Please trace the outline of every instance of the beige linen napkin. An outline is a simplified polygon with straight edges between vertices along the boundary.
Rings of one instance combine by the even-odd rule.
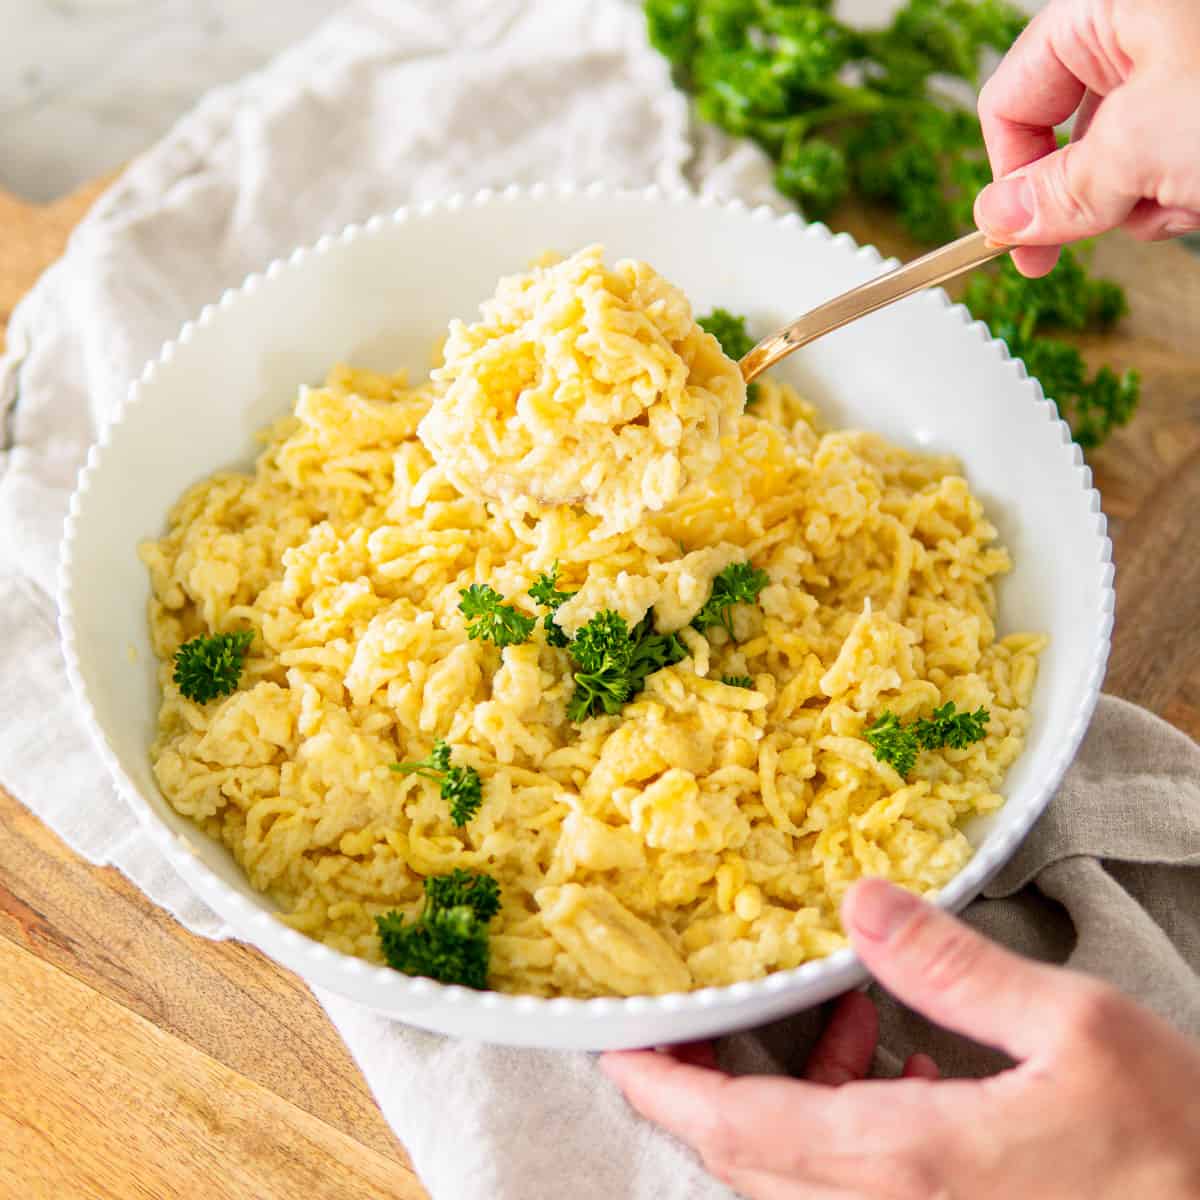
[[[5,428],[0,470],[0,781],[91,862],[114,864],[192,931],[219,939],[231,934],[165,863],[112,788],[75,715],[55,639],[53,595],[57,543],[70,491],[87,446],[148,357],[204,304],[276,255],[379,210],[459,189],[561,179],[681,185],[776,202],[760,155],[707,133],[693,155],[685,107],[645,42],[637,11],[616,0],[379,0],[353,6],[258,75],[213,94],[125,174],[76,232],[68,251],[15,313],[0,383]],[[968,915],[975,925],[1025,952],[1103,974],[1200,1037],[1200,751],[1186,738],[1139,710],[1106,697],[1069,779],[1020,852]],[[382,1019],[332,994],[318,993],[434,1197],[458,1200],[726,1200],[732,1193],[705,1174],[688,1150],[634,1117],[588,1055],[515,1050],[444,1039]],[[884,1001],[882,1073],[916,1049],[930,1051],[953,1073],[987,1071],[996,1059]],[[821,1017],[814,1012],[724,1041],[721,1056],[739,1070],[793,1070],[800,1064]]]

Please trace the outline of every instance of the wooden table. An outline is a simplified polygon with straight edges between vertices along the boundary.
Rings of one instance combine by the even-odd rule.
[[[416,1200],[425,1193],[338,1037],[301,981],[250,948],[190,936],[114,870],[93,868],[74,855],[12,797],[0,794],[0,1195],[33,1198],[292,1200],[297,1194],[334,1200]],[[1107,689],[1156,711],[1196,737],[1200,733],[1200,541],[1193,531],[1200,505],[1200,262],[1178,246],[1141,247],[1114,237],[1099,246],[1101,265],[1129,286],[1133,312],[1120,331],[1087,353],[1142,370],[1145,396],[1138,419],[1091,459],[1116,541],[1118,613]],[[67,233],[100,188],[98,184],[47,209],[31,209],[0,195],[0,328],[22,292],[60,251]],[[849,212],[837,223],[893,252],[910,250],[875,218]]]

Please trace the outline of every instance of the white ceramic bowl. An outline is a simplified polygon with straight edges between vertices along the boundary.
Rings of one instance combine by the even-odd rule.
[[[148,758],[159,694],[146,624],[147,576],[135,553],[139,540],[162,534],[166,512],[186,486],[226,466],[251,464],[254,432],[291,405],[298,384],[317,382],[335,360],[424,373],[430,346],[452,316],[470,317],[501,275],[521,268],[540,251],[602,242],[611,257],[642,257],[684,288],[700,312],[716,304],[749,314],[753,329],[766,330],[884,268],[878,252],[798,219],[693,198],[592,188],[484,193],[378,217],[272,264],[188,323],[131,388],[127,403],[89,456],[66,522],[60,573],[61,635],[70,677],[94,738],[120,790],[174,867],[242,938],[311,981],[394,1017],[433,1030],[510,1044],[599,1049],[692,1039],[747,1027],[804,1008],[861,982],[865,974],[849,950],[755,982],[660,997],[546,1000],[442,986],[347,957],[290,930],[272,915],[272,904],[250,889],[230,856],[169,807],[156,787]],[[1004,809],[968,830],[979,852],[941,894],[940,903],[957,910],[975,896],[1027,833],[1070,763],[1093,710],[1104,671],[1113,611],[1112,566],[1098,494],[1065,425],[1005,347],[939,291],[920,295],[829,336],[788,360],[779,370],[818,404],[834,425],[872,428],[905,445],[933,447],[959,455],[1017,565],[1000,587],[1000,628],[1049,631],[1025,752],[1008,776]]]

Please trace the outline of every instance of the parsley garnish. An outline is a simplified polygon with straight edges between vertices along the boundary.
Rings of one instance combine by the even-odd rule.
[[[1028,18],[1006,0],[906,0],[886,28],[861,29],[838,19],[827,0],[644,0],[650,42],[669,60],[677,84],[694,95],[697,115],[736,136],[752,138],[776,164],[775,186],[813,219],[824,219],[848,196],[889,206],[916,240],[935,246],[974,229],[973,202],[992,175],[978,118],[967,95],[978,86],[986,59],[1009,48]],[[1056,402],[1081,446],[1093,447],[1130,419],[1140,395],[1137,374],[1104,367],[1090,375],[1076,347],[1052,334],[1058,329],[1107,328],[1124,309],[1124,295],[1114,283],[1090,279],[1072,254],[1066,252],[1056,270],[1041,280],[1026,280],[1006,259],[991,272],[976,273],[967,289],[967,307],[1004,340]],[[727,323],[711,330],[721,340],[736,327]]]
[[[756,602],[761,591],[770,581],[766,571],[755,568],[747,562],[730,564],[714,578],[710,597],[692,620],[692,626],[702,632],[712,625],[721,625],[732,639],[734,635],[732,625],[732,608],[738,604],[752,604]]]
[[[465,906],[471,908],[479,919],[486,922],[496,915],[500,907],[499,885],[492,877],[456,868],[446,875],[428,877],[424,882],[429,905],[443,909]]]
[[[713,309],[710,313],[697,319],[697,324],[717,339],[725,356],[737,362],[755,346],[755,340],[747,331],[745,317],[736,315],[723,308],[718,307]],[[748,407],[758,399],[758,384],[752,383],[747,386],[746,403]]]
[[[986,736],[985,726],[990,718],[989,712],[981,706],[973,712],[956,712],[954,701],[950,701],[934,709],[930,718],[919,718],[915,724],[915,731],[918,742],[922,749],[936,749],[948,746],[954,749],[963,749]]]
[[[499,889],[495,879],[457,869],[448,875],[426,878],[425,883],[425,902],[420,917],[410,922],[396,909],[377,917],[376,924],[382,952],[389,966],[405,974],[425,976],[444,983],[457,984],[479,990],[486,989],[489,963],[488,922],[499,911]]]
[[[561,604],[572,598],[575,593],[559,590],[557,586],[559,571],[558,563],[554,562],[549,572],[540,574],[527,593],[541,606],[550,609],[543,622],[547,642],[551,647],[566,648],[570,640],[554,619],[556,611]]]
[[[754,682],[751,676],[747,675],[726,675],[722,677],[721,682],[728,686],[750,690],[754,690]]]
[[[555,561],[548,572],[541,573],[529,589],[528,593],[539,605],[552,609],[556,609],[563,603],[573,597],[575,593],[562,591],[557,586],[559,574],[559,565]]]
[[[625,619],[613,610],[603,610],[580,628],[570,644],[570,653],[577,669],[574,674],[575,691],[568,705],[568,716],[575,723],[604,712],[611,715],[620,711],[624,704],[641,690],[648,674],[680,661],[687,656],[687,651],[677,634],[662,635],[654,632],[650,612],[631,631]]]
[[[920,718],[904,726],[893,712],[886,711],[864,730],[864,738],[871,745],[877,759],[891,764],[900,776],[907,776],[914,765],[919,750],[933,750],[946,747],[962,749],[984,738],[990,714],[982,706],[973,712],[957,712],[953,700],[935,708],[930,718]]]
[[[245,656],[254,638],[254,631],[249,630],[197,637],[181,645],[176,652],[173,680],[186,698],[204,704],[215,698],[232,694],[237,688],[243,668]]]
[[[397,773],[414,774],[439,782],[441,797],[449,803],[451,820],[457,826],[463,826],[478,810],[482,803],[482,787],[480,777],[474,768],[454,766],[450,763],[451,749],[443,739],[437,739],[428,758],[417,762],[390,764],[389,769]]]
[[[1062,252],[1058,266],[1047,276],[1031,280],[1021,275],[1007,256],[992,272],[976,274],[967,285],[965,300],[973,315],[987,324],[993,335],[1004,340],[1013,355],[1023,360],[1030,373],[1038,378],[1046,395],[1055,401],[1071,425],[1076,441],[1084,447],[1098,446],[1116,428],[1130,421],[1139,399],[1139,376],[1130,369],[1118,376],[1110,367],[1102,367],[1090,377],[1079,349],[1060,338],[1046,335],[1046,330],[1082,331],[1090,327],[1107,330],[1128,310],[1124,292],[1112,281],[1089,278],[1076,253],[1068,248]]]
[[[915,763],[918,747],[916,735],[911,727],[903,727],[894,712],[886,711],[864,730],[864,738],[871,746],[877,760],[890,764],[902,778],[907,775]]]
[[[528,640],[536,623],[536,619],[518,612],[513,606],[504,603],[504,598],[488,585],[474,584],[460,591],[459,609],[468,620],[467,632],[469,638],[489,641],[500,647],[524,643]]]
[[[717,307],[708,314],[697,319],[697,324],[717,339],[725,355],[736,362],[752,349],[755,342],[746,329],[746,318],[734,314],[723,308]]]

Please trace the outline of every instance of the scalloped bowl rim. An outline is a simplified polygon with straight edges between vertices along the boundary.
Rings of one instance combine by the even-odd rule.
[[[79,515],[93,479],[127,413],[142,401],[157,372],[220,311],[313,256],[431,214],[494,203],[556,200],[577,195],[640,198],[651,204],[691,205],[746,213],[753,219],[799,230],[804,237],[833,242],[880,269],[897,264],[870,245],[859,246],[848,233],[834,234],[822,223],[806,223],[796,214],[680,190],[620,188],[597,182],[478,190],[405,206],[348,226],[274,260],[207,305],[147,363],[89,451],[70,502],[61,545],[57,580],[60,640],[70,683],[87,729],[120,792],[158,849],[230,926],[234,935],[283,960],[302,976],[362,1002],[356,982],[368,977],[397,1003],[366,1001],[367,1007],[392,1014],[419,1000],[495,1013],[540,1013],[553,1018],[734,1009],[753,997],[776,996],[818,981],[848,989],[868,978],[856,954],[849,948],[755,980],[653,996],[576,998],[480,991],[408,976],[333,949],[295,931],[233,889],[199,860],[189,841],[168,829],[122,768],[102,728],[84,681],[77,652],[73,595],[73,549]],[[1091,512],[1102,587],[1093,655],[1073,722],[1021,818],[990,839],[934,898],[940,906],[955,912],[973,898],[1009,858],[1041,814],[1077,752],[1096,706],[1107,662],[1115,601],[1111,547],[1099,498],[1080,450],[1053,404],[1003,343],[940,288],[920,294],[920,299],[940,308],[1010,367],[1029,402],[1043,408]]]

